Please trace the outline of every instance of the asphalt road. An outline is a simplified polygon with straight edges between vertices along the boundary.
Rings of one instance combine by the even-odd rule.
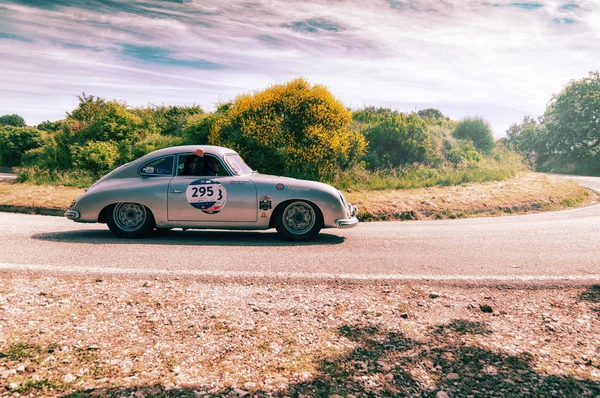
[[[114,237],[105,224],[79,224],[60,217],[0,213],[0,272],[37,271],[46,274],[62,274],[69,273],[186,277],[340,279],[458,280],[541,281],[565,280],[578,281],[600,281],[600,204],[567,211],[519,216],[458,220],[362,223],[350,230],[323,230],[316,241],[307,243],[291,243],[280,240],[274,230],[262,232],[188,231],[175,230],[161,233],[144,240],[125,240]],[[578,177],[580,183],[600,190],[600,178]]]

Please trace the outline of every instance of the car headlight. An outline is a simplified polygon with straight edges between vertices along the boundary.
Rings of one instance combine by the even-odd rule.
[[[76,199],[74,199],[71,203],[69,207],[70,208],[72,208],[76,203]]]

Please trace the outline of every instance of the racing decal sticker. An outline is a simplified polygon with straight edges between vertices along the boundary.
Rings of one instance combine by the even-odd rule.
[[[301,186],[291,185],[293,186],[288,186],[288,189],[294,191],[309,191],[312,189],[308,187]]]
[[[269,210],[272,208],[272,197],[268,196],[263,196],[259,197],[259,208],[264,211]]]
[[[284,189],[284,185],[281,183],[280,183],[276,185],[276,189],[280,191]]]
[[[186,197],[189,204],[207,214],[218,214],[225,206],[227,193],[225,187],[217,181],[208,179],[198,179],[189,184],[186,190]]]

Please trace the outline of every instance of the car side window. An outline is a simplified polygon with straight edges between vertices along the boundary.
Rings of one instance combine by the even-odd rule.
[[[174,156],[169,156],[161,158],[152,160],[146,163],[138,169],[139,174],[146,176],[168,176],[173,174],[173,170]]]
[[[218,157],[210,154],[205,154],[204,158],[201,159],[202,163],[197,163],[197,156],[193,154],[181,154],[178,156],[177,173],[178,176],[190,176],[190,175],[202,177],[221,176],[229,176],[229,174]]]
[[[212,170],[216,175],[217,176],[229,176],[229,174],[220,159],[214,156],[210,155],[208,155],[208,159],[212,164],[217,166],[216,169],[214,167]]]

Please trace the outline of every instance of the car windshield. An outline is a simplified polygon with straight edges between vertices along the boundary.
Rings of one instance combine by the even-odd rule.
[[[235,175],[243,175],[252,174],[253,170],[247,165],[245,163],[242,159],[238,154],[227,154],[224,156],[224,160]]]

